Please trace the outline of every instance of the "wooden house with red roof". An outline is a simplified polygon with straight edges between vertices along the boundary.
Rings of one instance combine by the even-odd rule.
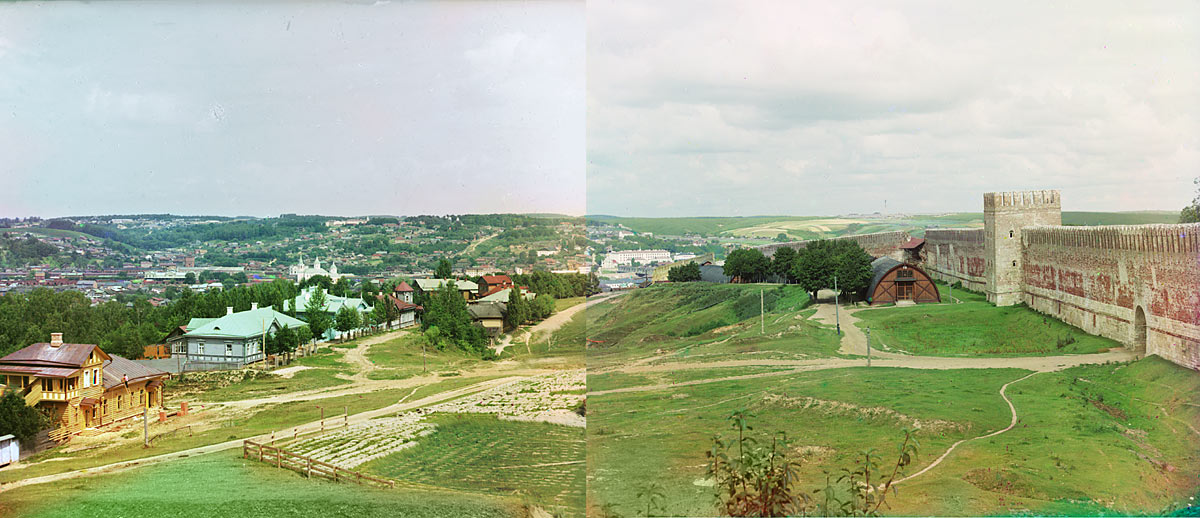
[[[510,288],[514,287],[514,281],[506,274],[498,275],[483,275],[479,286],[479,290],[478,297],[480,298],[488,296],[506,288]]]
[[[144,409],[162,406],[162,383],[169,373],[142,365],[122,357],[109,355],[94,344],[63,343],[61,333],[52,333],[50,342],[34,344],[0,358],[0,378],[6,391],[15,391],[29,405],[47,410],[53,419],[50,439],[61,440],[86,429],[103,426],[140,414]]]
[[[398,329],[419,325],[419,312],[423,312],[423,307],[414,303],[414,289],[405,282],[401,281],[393,290],[391,294],[386,295],[387,302],[393,305],[397,318],[386,325],[387,329]],[[385,294],[378,294],[376,300],[385,301]]]

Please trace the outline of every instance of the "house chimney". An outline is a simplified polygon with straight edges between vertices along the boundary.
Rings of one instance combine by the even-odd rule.
[[[233,313],[233,307],[231,306],[227,306],[227,315],[232,315]]]
[[[257,310],[258,308],[258,302],[252,302],[251,305],[251,310]]]
[[[62,333],[51,333],[51,338],[50,345],[53,347],[58,347],[63,344],[62,337]]]

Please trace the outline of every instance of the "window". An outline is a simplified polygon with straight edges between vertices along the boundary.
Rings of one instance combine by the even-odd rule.
[[[226,357],[232,356],[233,351],[233,347],[232,343],[227,341],[226,343],[225,341],[225,353]]]
[[[83,383],[83,387],[86,388],[91,386],[91,371],[84,371]]]
[[[45,392],[49,392],[53,390],[53,380],[44,378],[41,380],[42,384],[42,390]]]
[[[1014,237],[1014,231],[1012,230],[1010,230],[1009,237],[1012,238]]]
[[[203,341],[199,341],[198,343],[197,341],[197,355],[204,355],[205,344]]]
[[[97,367],[97,369],[93,369],[92,380],[93,378],[93,385],[100,385],[101,383],[101,376],[100,371]]]

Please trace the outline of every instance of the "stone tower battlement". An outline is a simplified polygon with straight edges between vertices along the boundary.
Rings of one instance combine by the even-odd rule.
[[[998,192],[984,193],[984,241],[985,249],[986,293],[988,300],[999,306],[1013,305],[1022,302],[1022,276],[1021,229],[1025,227],[1061,225],[1061,203],[1059,190],[1038,190],[1036,191]]]
[[[985,212],[992,210],[1050,209],[1061,210],[1060,194],[1058,190],[1037,190],[1031,191],[994,192],[984,194],[984,208]]]

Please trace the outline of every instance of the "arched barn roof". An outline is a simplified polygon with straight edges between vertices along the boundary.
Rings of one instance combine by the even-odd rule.
[[[940,295],[932,282],[932,278],[917,266],[900,262],[889,257],[880,257],[871,262],[871,266],[874,274],[867,293],[873,304],[877,302],[893,302],[894,298],[887,300],[879,300],[879,294],[878,289],[881,282],[892,282],[897,277],[891,273],[902,268],[913,271],[911,279],[916,285],[916,289],[913,294],[915,302],[940,302]]]

